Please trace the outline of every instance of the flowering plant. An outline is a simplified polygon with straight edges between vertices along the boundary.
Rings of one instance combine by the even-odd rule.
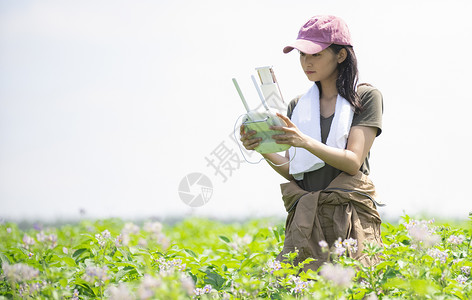
[[[311,262],[312,258],[296,264],[297,251],[287,254],[284,263],[275,259],[283,247],[284,229],[282,220],[260,219],[236,224],[200,219],[185,219],[173,225],[152,221],[137,224],[114,219],[91,221],[83,221],[78,224],[52,227],[38,226],[20,229],[17,224],[9,222],[0,223],[0,299],[32,298],[37,299],[248,299],[260,298],[281,299],[429,299],[472,299],[471,274],[471,231],[468,224],[450,225],[434,221],[416,220],[406,215],[399,224],[384,223],[382,229],[383,247],[366,244],[362,253],[367,257],[382,257],[378,264],[367,267],[349,257],[360,249],[356,240],[341,237],[332,245],[320,240],[320,247],[329,253],[330,260],[317,270],[303,271],[303,267]]]

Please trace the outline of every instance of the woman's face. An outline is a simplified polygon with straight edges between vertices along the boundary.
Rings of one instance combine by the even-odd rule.
[[[301,65],[308,79],[313,82],[317,81],[321,81],[332,80],[336,81],[337,75],[337,66],[340,61],[340,55],[341,51],[336,55],[331,48],[327,48],[322,51],[315,54],[306,54],[300,51],[300,59]]]

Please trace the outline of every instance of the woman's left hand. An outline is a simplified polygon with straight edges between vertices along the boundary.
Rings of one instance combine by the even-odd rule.
[[[296,147],[305,148],[310,137],[302,133],[294,123],[287,117],[281,114],[277,113],[277,116],[283,120],[288,126],[273,126],[269,127],[273,130],[282,131],[285,133],[281,134],[273,135],[272,138],[279,144],[285,144]]]

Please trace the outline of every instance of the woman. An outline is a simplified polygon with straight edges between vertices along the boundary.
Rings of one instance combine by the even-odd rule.
[[[314,83],[307,93],[291,101],[289,105],[287,116],[278,115],[287,125],[283,127],[272,127],[284,133],[273,136],[277,143],[292,145],[284,157],[275,153],[263,154],[264,158],[270,161],[272,168],[290,182],[281,185],[285,207],[288,212],[284,249],[277,259],[282,260],[285,253],[297,250],[299,262],[310,256],[317,260],[306,267],[316,269],[328,258],[326,249],[321,249],[320,242],[325,240],[331,247],[336,241],[351,238],[358,240],[357,251],[348,251],[351,256],[358,259],[365,264],[373,264],[377,261],[362,254],[365,242],[381,245],[380,230],[380,218],[376,209],[375,188],[367,176],[369,172],[369,153],[374,140],[381,132],[382,110],[382,96],[378,90],[369,85],[361,85],[356,89],[358,74],[357,63],[348,28],[342,19],[334,16],[314,16],[300,30],[296,41],[283,49],[285,54],[297,48],[300,55],[301,66],[308,79]],[[252,150],[258,146],[261,140],[253,137],[254,131],[246,132],[241,125],[241,140],[246,149]]]

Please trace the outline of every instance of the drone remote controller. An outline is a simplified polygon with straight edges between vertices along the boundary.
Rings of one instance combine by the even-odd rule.
[[[272,135],[284,133],[283,132],[270,129],[271,126],[285,126],[287,125],[282,119],[278,117],[274,111],[283,112],[285,104],[282,99],[274,73],[271,67],[264,67],[262,68],[256,68],[262,85],[262,92],[254,76],[251,77],[265,110],[263,111],[250,110],[248,105],[236,80],[233,77],[233,82],[244,105],[247,111],[242,123],[248,131],[254,130],[256,133],[253,137],[258,138],[262,138],[262,140],[255,150],[260,153],[272,153],[285,151],[291,147],[285,144],[277,144],[272,137]],[[269,108],[266,99],[270,100],[271,107]]]

